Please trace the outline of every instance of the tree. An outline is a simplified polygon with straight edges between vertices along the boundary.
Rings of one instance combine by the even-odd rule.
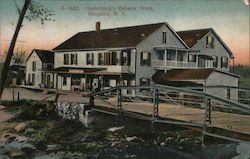
[[[24,59],[25,57],[26,51],[21,48],[17,48],[13,53],[12,58],[10,64],[17,65],[22,65],[24,63]],[[8,50],[5,50],[4,53],[6,57],[8,53]]]
[[[17,24],[16,23],[16,28],[9,47],[8,51],[3,68],[2,70],[0,82],[0,99],[1,99],[5,83],[6,79],[6,75],[8,71],[11,59],[13,55],[13,53],[17,39],[20,29],[21,29],[24,18],[27,18],[29,21],[40,20],[41,24],[43,25],[45,21],[53,20],[48,17],[54,15],[52,10],[47,9],[38,3],[34,1],[29,0],[25,0],[23,7],[20,9],[15,1],[15,5],[19,14],[19,18]],[[25,16],[27,10],[29,11],[27,15]]]

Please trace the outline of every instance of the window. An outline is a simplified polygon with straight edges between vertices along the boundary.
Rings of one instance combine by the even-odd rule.
[[[73,64],[77,65],[77,54],[71,54],[71,57],[70,62],[71,60],[70,64],[73,65]]]
[[[71,65],[74,64],[74,60],[75,56],[74,54],[71,54]]]
[[[63,86],[67,85],[67,77],[63,77]]]
[[[189,54],[188,57],[188,61],[191,62],[196,62],[196,56],[198,55]]]
[[[110,65],[110,54],[111,53],[108,52],[104,53],[104,65]]]
[[[211,36],[207,36],[207,40],[206,45],[207,48],[214,48],[214,37]]]
[[[87,53],[87,65],[90,65],[88,64],[93,65],[94,63],[94,54]]]
[[[162,32],[162,43],[167,43],[166,34],[166,32]]]
[[[36,71],[36,61],[33,61],[32,64],[32,71]]]
[[[98,55],[98,65],[103,65],[104,63],[103,55],[104,54],[100,53]]]
[[[178,52],[177,57],[177,61],[183,61],[184,59],[184,54],[182,52]]]
[[[218,67],[218,57],[216,56],[212,56],[213,60],[213,67]]]
[[[150,84],[150,79],[148,78],[140,78],[140,86],[149,86]],[[149,89],[144,89],[146,88],[142,89],[144,88],[140,89],[140,91],[144,91]]]
[[[64,63],[65,65],[69,65],[69,54],[64,54]]]
[[[169,50],[167,53],[167,60],[176,60],[176,55],[175,51]]]
[[[140,63],[141,66],[150,66],[151,64],[151,53],[147,52],[141,52]]]
[[[131,53],[130,50],[125,50],[127,51],[123,51],[122,54],[121,65],[126,66],[130,66],[131,57]]]
[[[117,52],[111,52],[112,64],[113,65],[117,65],[119,61],[118,59]]]
[[[226,57],[221,57],[221,68],[228,68],[228,58]]]

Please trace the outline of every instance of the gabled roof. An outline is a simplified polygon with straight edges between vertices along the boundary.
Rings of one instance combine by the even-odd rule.
[[[177,32],[180,37],[184,40],[187,45],[191,48],[195,45],[193,44],[196,44],[198,40],[205,36],[211,29],[212,28],[208,28],[206,29],[193,30],[181,31]]]
[[[178,31],[177,33],[185,42],[191,49],[198,41],[199,40],[204,37],[207,33],[211,31],[217,38],[221,43],[225,49],[226,49],[230,56],[231,57],[233,57],[233,53],[232,52],[224,42],[214,30],[213,28],[207,28],[203,29],[191,30],[182,31]]]
[[[109,29],[106,29],[98,31],[79,32],[58,46],[53,49],[54,51],[71,50],[97,49],[98,48],[109,48],[134,47],[144,40],[145,39],[151,34],[158,29],[164,25],[168,25],[167,26],[177,37],[182,43],[182,44],[188,48],[188,47],[185,43],[179,36],[167,23],[163,22],[164,23],[159,23],[151,24],[136,26],[125,27]]]
[[[42,62],[43,63],[54,63],[54,53],[48,50],[45,50],[33,49],[32,52],[35,52],[38,56]],[[28,57],[26,61],[29,59],[32,53],[28,56]]]
[[[153,80],[156,81],[181,81],[198,80],[204,80],[208,78],[211,73],[216,69],[212,68],[203,68],[201,69],[176,69],[170,70],[165,73],[163,72],[165,71],[157,71],[152,77]]]

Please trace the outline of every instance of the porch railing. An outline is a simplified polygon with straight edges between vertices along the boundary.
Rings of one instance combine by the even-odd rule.
[[[161,68],[168,67],[183,68],[193,68],[197,67],[196,64],[196,62],[179,61],[165,60],[167,61],[163,60],[154,60],[153,62],[153,66],[156,67]]]

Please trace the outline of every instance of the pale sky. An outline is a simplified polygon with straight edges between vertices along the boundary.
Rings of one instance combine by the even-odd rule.
[[[250,64],[249,45],[249,0],[122,0],[124,1],[117,0],[107,1],[97,0],[93,1],[81,0],[36,0],[46,7],[55,11],[54,22],[46,22],[44,26],[37,22],[28,22],[28,20],[24,20],[23,25],[18,38],[17,47],[26,50],[28,54],[33,49],[52,49],[76,33],[95,29],[95,22],[100,20],[102,29],[146,24],[162,22],[166,22],[170,24],[175,31],[184,30],[206,28],[213,28],[230,48],[234,54],[236,63]],[[13,0],[0,0],[0,51],[3,52],[8,46],[13,35],[18,16]],[[97,13],[100,14],[101,10],[93,12],[89,12],[93,7],[104,8],[102,15],[98,17]],[[16,0],[21,7],[25,0]],[[117,15],[113,14],[117,11]]]

